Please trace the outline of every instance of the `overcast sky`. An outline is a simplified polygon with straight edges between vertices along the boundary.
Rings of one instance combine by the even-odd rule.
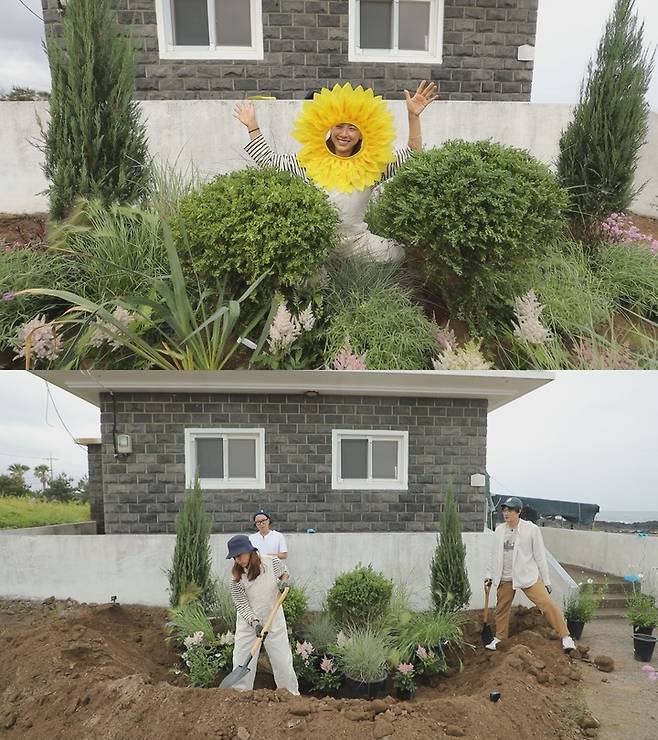
[[[597,503],[603,510],[657,510],[658,470],[656,423],[658,416],[658,372],[559,372],[554,381],[489,415],[488,452],[488,471],[492,477],[492,492]],[[0,371],[0,408],[3,414],[0,429],[0,472],[13,462],[22,462],[32,468],[53,456],[54,473],[65,472],[76,479],[86,474],[86,452],[75,444],[59,420],[52,404],[47,398],[45,381],[23,371]],[[56,387],[50,386],[55,405],[74,438],[100,436],[98,409]]]
[[[614,6],[614,0],[540,0],[533,95],[533,102],[575,103],[588,59],[594,54],[606,19]],[[1,13],[0,36],[0,89],[10,89],[14,84],[49,90],[49,71],[41,46],[43,24],[16,0],[0,0]],[[645,41],[654,47],[658,41],[658,0],[637,0],[636,7],[646,23]],[[654,111],[658,111],[658,71],[654,76],[649,96],[650,105]],[[41,0],[23,0],[37,15],[41,15]]]

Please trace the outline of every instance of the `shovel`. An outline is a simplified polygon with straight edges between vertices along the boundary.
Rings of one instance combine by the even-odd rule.
[[[485,602],[483,616],[483,626],[481,634],[482,644],[486,646],[488,644],[495,638],[491,627],[488,623],[489,609],[489,596],[491,587],[491,583],[485,583]]]
[[[240,681],[250,670],[249,665],[251,661],[260,648],[268,632],[277,610],[282,604],[289,592],[289,588],[287,587],[278,596],[260,634],[256,639],[244,664],[237,667],[221,682],[220,688],[230,688]]]

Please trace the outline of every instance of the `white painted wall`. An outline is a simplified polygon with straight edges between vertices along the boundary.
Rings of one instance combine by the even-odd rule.
[[[175,535],[13,535],[0,538],[0,597],[40,599],[53,595],[59,598],[70,597],[81,602],[106,602],[115,594],[121,602],[165,606],[168,602],[166,571],[171,562],[175,540]],[[337,574],[352,568],[358,563],[369,564],[411,589],[414,609],[426,609],[430,606],[429,567],[436,540],[434,533],[390,533],[324,534],[292,534],[287,537],[290,553],[287,563],[293,580],[308,592],[310,609],[317,610]],[[483,585],[492,532],[464,533],[467,552],[467,567],[473,592],[470,608],[483,608]],[[225,558],[228,536],[212,534],[213,573],[227,576],[231,566]],[[571,585],[552,567],[552,579],[555,597],[559,604]],[[518,603],[528,603],[521,593]]]
[[[156,158],[178,163],[182,170],[193,161],[204,178],[243,167],[250,161],[241,149],[248,140],[244,127],[232,117],[233,101],[144,101],[141,105],[147,124],[151,152]],[[425,146],[435,146],[450,138],[462,138],[472,140],[491,138],[502,143],[528,149],[541,160],[550,164],[556,157],[560,132],[569,122],[571,107],[567,105],[451,101],[433,105],[422,115]],[[48,210],[46,198],[38,194],[48,186],[41,169],[42,154],[28,142],[39,137],[36,115],[47,117],[47,103],[0,102],[0,212],[35,212]],[[297,150],[297,144],[290,135],[293,121],[302,103],[298,101],[255,101],[261,125],[269,141],[279,153]],[[658,216],[658,113],[651,113],[649,139],[642,152],[637,174],[637,183],[649,182],[632,207],[640,214]],[[402,101],[389,101],[398,133],[398,145],[404,144],[406,137],[405,109]]]
[[[546,545],[561,562],[573,564],[618,576],[644,574],[643,591],[658,598],[658,537],[639,537],[633,534],[621,534],[570,530],[546,527],[542,529]]]

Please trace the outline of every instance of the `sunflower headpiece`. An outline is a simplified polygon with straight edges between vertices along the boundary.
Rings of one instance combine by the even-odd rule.
[[[297,157],[310,179],[326,189],[347,192],[362,190],[373,185],[380,179],[388,164],[395,160],[393,146],[395,138],[393,118],[381,96],[375,96],[372,89],[363,89],[360,85],[355,89],[348,83],[342,86],[336,84],[332,90],[325,88],[315,94],[313,100],[305,102],[302,111],[295,121],[293,136],[303,145]],[[328,131],[340,123],[348,123],[357,127],[362,135],[361,145],[358,151],[349,157],[336,156],[327,146]]]

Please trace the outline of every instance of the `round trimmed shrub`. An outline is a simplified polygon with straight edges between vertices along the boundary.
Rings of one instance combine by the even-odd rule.
[[[342,574],[337,577],[334,584],[327,594],[327,608],[333,621],[340,627],[361,626],[369,624],[379,617],[387,613],[393,589],[393,582],[385,577],[382,573],[373,570],[371,564],[366,567],[360,565],[352,570]]]
[[[476,328],[486,326],[487,309],[505,294],[506,275],[520,268],[524,261],[536,255],[562,232],[565,224],[563,212],[568,202],[567,195],[548,168],[525,151],[487,141],[471,142],[452,140],[441,147],[416,154],[387,184],[371,209],[371,217],[385,236],[398,240],[408,248],[421,253],[426,281],[433,284],[450,310]]]
[[[307,608],[307,598],[305,592],[300,588],[293,585],[290,588],[286,598],[283,603],[283,608],[284,614],[288,628],[292,630],[298,625],[305,613]]]
[[[213,287],[226,281],[228,289],[235,299],[264,272],[271,271],[252,295],[253,300],[269,300],[277,290],[287,298],[292,298],[305,280],[315,274],[339,240],[339,218],[336,210],[323,192],[298,177],[272,168],[258,169],[249,168],[217,177],[182,199],[172,227],[183,254],[182,258],[204,287]]]

